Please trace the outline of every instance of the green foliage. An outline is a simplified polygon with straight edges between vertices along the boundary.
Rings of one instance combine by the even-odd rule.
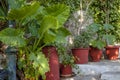
[[[59,41],[63,40],[63,37],[65,41],[66,36],[68,36],[70,34],[68,30],[63,27],[64,22],[66,21],[69,15],[69,11],[70,11],[68,6],[61,4],[54,5],[45,7],[39,5],[41,4],[37,1],[34,1],[30,3],[24,3],[20,5],[23,5],[17,8],[12,7],[8,12],[7,19],[9,20],[13,20],[15,23],[15,28],[7,28],[1,31],[0,34],[1,35],[0,40],[1,40],[6,44],[10,46],[14,46],[18,47],[20,51],[18,55],[18,66],[20,66],[19,68],[23,70],[23,74],[24,73],[26,78],[33,78],[36,80],[38,80],[38,76],[41,75],[45,80],[45,74],[49,69],[48,62],[44,55],[43,55],[41,50],[43,46],[47,46],[46,45],[56,41],[59,39]],[[61,34],[59,34],[59,32],[64,32]],[[58,37],[59,36],[61,37]]]
[[[69,6],[70,8],[71,13],[77,10],[78,8],[79,10],[80,4],[80,0],[37,0],[40,1],[42,5],[47,6],[55,4],[65,4]]]
[[[79,34],[80,35],[75,36],[73,43],[74,43],[74,48],[88,48],[91,40],[92,34],[91,33],[87,31],[84,31]]]
[[[69,65],[73,67],[74,65],[74,57],[70,54],[66,53],[62,53],[64,54],[60,54],[63,56],[60,56],[61,60],[61,63],[64,65]]]
[[[89,11],[93,17],[95,23],[105,24],[105,23],[113,25],[114,29],[114,31],[113,29],[110,33],[115,35],[117,39],[116,40],[118,43],[120,40],[120,35],[119,34],[120,30],[120,26],[119,28],[120,24],[119,25],[120,21],[120,3],[119,5],[120,1],[120,0],[113,0],[115,1],[111,0],[94,0],[91,5]]]
[[[69,65],[73,67],[74,67],[74,58],[72,54],[70,52],[69,54],[67,50],[66,46],[67,48],[65,41],[64,43],[62,42],[60,43],[54,43],[57,49],[60,62],[64,65]]]
[[[71,34],[66,28],[63,27],[59,28],[59,29],[57,33],[56,40],[56,42],[61,42],[59,43],[64,42],[67,40],[63,37],[65,37]]]
[[[24,6],[22,5],[28,0],[7,0],[10,8],[12,9],[16,9],[22,7],[20,6]]]
[[[24,74],[26,78],[29,78],[27,79],[32,78],[33,78],[37,80],[38,80],[38,76],[40,75],[44,78],[43,79],[47,78],[45,76],[45,72],[49,71],[49,69],[48,60],[47,60],[42,52],[39,52],[35,51],[37,52],[25,53],[27,54],[26,56],[24,52],[19,53],[18,57],[22,57],[20,58],[19,59],[19,60],[17,64],[20,66],[18,66],[20,70],[21,69],[25,71],[23,72],[26,74]],[[27,59],[29,60],[26,60]]]
[[[105,34],[107,35],[103,35],[103,40],[106,40],[107,44],[110,45],[114,45],[115,41],[116,41],[116,37],[113,35]]]
[[[64,24],[65,20],[67,20],[67,19],[69,15],[69,8],[67,6],[63,5],[60,6],[60,4],[58,5],[51,6],[49,7],[44,9],[43,11],[44,13],[46,9],[47,14],[45,15],[43,15],[43,20],[42,18],[41,22],[38,22],[34,25],[40,25],[40,27],[38,26],[39,27],[38,30],[40,38],[38,39],[43,39],[43,42],[49,43],[47,42],[55,41],[55,38],[54,40],[51,38],[53,40],[47,40],[47,38],[48,37],[50,37],[56,36],[56,35],[59,31],[63,31],[61,32],[65,31],[65,34],[67,35],[63,37],[65,37],[69,34],[67,33],[66,32],[69,32],[67,30],[63,28],[64,29],[61,29],[63,24]],[[34,20],[35,17],[39,18],[36,12],[37,12],[39,8],[39,4],[38,2],[34,2],[30,5],[32,6],[25,5],[25,6],[18,9],[13,9],[9,11],[8,15],[8,19],[12,20],[16,20],[17,23],[19,23],[19,25],[15,26],[17,27],[26,26],[31,26],[34,23],[28,23],[28,22],[24,24],[20,24],[20,22],[21,23],[26,19],[27,21],[27,18],[29,21],[29,22],[33,20]],[[55,8],[55,7],[59,8],[61,12],[57,12]],[[32,18],[31,19],[31,20],[28,19],[29,15],[30,16],[36,16]],[[51,7],[55,10],[53,12],[53,9],[50,13]],[[64,8],[62,12],[61,9],[63,8]],[[44,36],[42,35],[46,35],[48,36]],[[58,17],[62,16],[61,17],[61,18]],[[29,29],[27,28],[25,28],[25,29]],[[33,9],[34,7],[34,11]],[[37,18],[36,20],[38,20]],[[34,28],[35,30],[35,27]],[[30,27],[29,28],[30,29]]]
[[[112,25],[108,24],[103,24],[103,28],[104,28],[106,32],[107,30],[107,32],[114,29],[114,27]]]
[[[5,16],[5,14],[2,8],[0,6],[0,18],[4,18],[1,16]]]
[[[22,47],[26,45],[25,39],[23,38],[24,32],[22,30],[18,29],[7,28],[5,29],[4,30],[0,32],[0,39],[2,42],[11,46],[11,45],[14,46]]]
[[[46,12],[48,16],[48,14],[55,17],[56,17],[59,23],[58,25],[61,27],[62,25],[63,27],[63,25],[67,19],[69,14],[70,13],[66,13],[66,12],[70,12],[69,8],[68,10],[69,7],[67,7],[63,4],[57,4],[59,5],[54,5],[50,7],[46,8]],[[63,16],[65,17],[62,17]]]
[[[0,19],[2,19],[6,16],[7,8],[7,0],[0,0]]]
[[[106,46],[106,43],[104,41],[100,40],[94,40],[92,41],[91,41],[90,45],[95,48],[102,49]]]
[[[114,29],[114,27],[113,26],[109,24],[105,24],[101,25],[101,24],[94,23],[88,26],[88,30],[91,31],[93,35],[92,39],[91,44],[93,47],[97,47],[98,49],[102,49],[103,48],[107,45],[112,44],[114,44],[116,38],[115,37],[115,36],[110,33],[112,29],[113,31]]]
[[[11,20],[19,20],[24,19],[30,16],[35,14],[37,11],[39,7],[39,3],[38,2],[34,2],[30,5],[32,6],[28,5],[26,5],[17,9],[11,9],[8,14],[8,18]],[[33,10],[33,8],[34,8],[34,9]]]
[[[39,36],[44,35],[46,36],[43,36],[43,39],[44,43],[49,43],[54,41],[55,39],[56,34],[51,30],[57,30],[58,26],[58,23],[56,19],[52,16],[45,16],[42,21],[41,24],[41,28],[40,26],[39,32],[41,35]]]

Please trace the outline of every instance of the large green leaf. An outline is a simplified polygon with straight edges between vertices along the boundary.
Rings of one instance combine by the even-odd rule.
[[[113,30],[114,28],[112,25],[108,24],[103,24],[103,28],[107,31],[108,30]]]
[[[100,28],[102,25],[101,24],[93,23],[92,24],[88,26],[88,28],[91,32],[95,32],[95,33],[100,30]]]
[[[45,73],[49,71],[49,66],[47,58],[45,58],[45,55],[41,52],[31,52],[29,55],[29,59],[32,63],[33,68],[36,70],[36,68],[38,73],[37,75],[41,74],[39,75],[43,75],[42,76],[45,80]]]
[[[53,29],[58,29],[58,21],[54,18],[56,17],[50,16],[45,16],[43,20],[42,19],[42,23],[39,30],[40,35],[44,35],[44,33],[51,29],[55,30]]]
[[[71,34],[66,28],[62,27],[60,28],[59,28],[56,35],[57,35],[56,38],[56,42],[65,42],[66,41],[66,37]]]
[[[11,46],[15,46],[22,47],[26,45],[25,39],[23,38],[24,32],[18,29],[8,28],[5,29],[0,32],[0,41],[1,41],[6,44]]]
[[[48,44],[54,42],[56,38],[56,34],[50,30],[48,31],[44,34],[43,40],[45,44]]]
[[[24,4],[25,0],[7,0],[10,8],[15,9],[20,7]]]
[[[4,18],[5,17],[5,13],[1,7],[0,8],[0,18]]]
[[[37,30],[36,26],[32,25],[30,26],[29,27],[29,31],[31,34],[31,36],[36,36],[37,38],[38,34],[38,28]]]
[[[46,11],[47,15],[51,15],[57,18],[57,19],[59,23],[59,27],[63,26],[63,25],[69,16],[70,8],[67,6],[63,4],[58,4],[56,5],[51,6],[47,8],[46,7]]]
[[[11,9],[8,13],[8,18],[12,20],[18,20],[26,18],[34,15],[35,13],[36,15],[36,13],[39,8],[40,7],[39,2],[34,2],[29,5],[26,5],[20,8],[16,9]]]
[[[107,43],[107,44],[112,45],[113,45],[116,39],[114,35],[105,34],[107,35],[103,35],[103,39],[108,42]]]
[[[99,49],[103,49],[106,45],[106,43],[104,41],[100,40],[95,40],[91,42],[92,46]]]

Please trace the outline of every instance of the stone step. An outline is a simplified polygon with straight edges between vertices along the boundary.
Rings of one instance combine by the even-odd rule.
[[[120,73],[120,59],[116,60],[102,60],[99,62],[90,62],[87,64],[76,64],[76,66],[80,68],[76,69],[74,67],[73,72],[78,75],[79,75],[83,74],[81,75],[87,75],[94,74],[92,75],[97,74],[101,74],[107,72],[118,72],[119,71]]]
[[[76,75],[78,76],[65,77],[61,77],[61,79],[59,80],[120,80],[120,72],[105,72],[101,74],[89,75],[78,75],[80,76]]]
[[[73,72],[76,74],[74,76],[68,77],[61,77],[61,80],[120,80],[120,59],[116,60],[102,60],[99,62],[90,62],[87,64],[76,64],[76,66],[80,68],[76,69],[74,67]]]
[[[100,80],[101,75],[78,75],[80,76],[76,75],[78,76],[65,77],[61,77],[61,80]]]
[[[106,73],[102,73],[101,76],[101,80],[120,80],[120,72],[104,72]]]

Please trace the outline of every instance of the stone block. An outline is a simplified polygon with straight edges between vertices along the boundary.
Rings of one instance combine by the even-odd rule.
[[[100,74],[95,74],[97,75],[83,75],[75,76],[71,77],[61,78],[61,80],[99,80],[100,76]]]
[[[104,72],[106,73],[102,73],[101,76],[101,80],[120,80],[120,72]]]
[[[99,62],[90,62],[87,64],[75,64],[80,68],[76,69],[73,68],[73,71],[74,73],[80,75],[77,73],[79,70],[80,74],[86,75],[95,74],[100,74],[105,72],[109,72],[120,71],[120,60],[113,60],[115,61],[109,60],[102,60]]]

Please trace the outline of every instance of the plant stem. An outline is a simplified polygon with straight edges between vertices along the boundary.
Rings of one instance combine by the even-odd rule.
[[[33,50],[36,50],[40,42],[43,37],[43,32],[40,37],[39,36],[38,40],[35,41],[34,45]]]

